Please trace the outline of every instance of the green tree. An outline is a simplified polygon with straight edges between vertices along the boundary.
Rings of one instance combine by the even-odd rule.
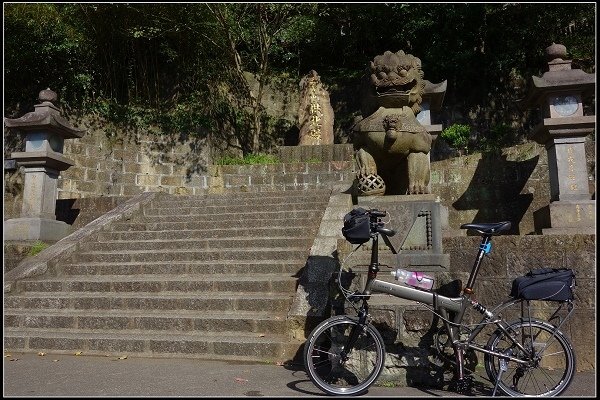
[[[249,109],[249,114],[251,137],[245,152],[249,150],[254,153],[258,153],[261,149],[261,135],[264,112],[262,102],[265,87],[271,77],[270,55],[277,40],[281,41],[285,38],[289,39],[295,30],[286,28],[294,26],[294,19],[301,16],[302,6],[291,4],[250,3],[246,4],[206,4],[216,21],[216,31],[222,34],[218,36],[213,36],[213,43],[227,55],[229,60],[229,67],[232,73],[230,86],[237,88],[238,100],[242,109]],[[253,85],[252,80],[247,76],[247,72],[252,72],[256,78],[257,85]]]
[[[31,111],[37,92],[48,87],[58,92],[65,101],[70,101],[80,105],[90,87],[92,79],[88,61],[91,53],[85,44],[86,37],[72,24],[60,5],[49,3],[12,3],[4,5],[4,78],[5,114],[13,116]]]
[[[347,3],[10,3],[4,4],[4,50],[5,116],[15,117],[31,111],[36,93],[48,87],[58,92],[60,100],[69,111],[94,112],[134,128],[149,124],[158,125],[167,133],[181,132],[223,142],[223,150],[233,148],[245,154],[269,150],[272,126],[262,105],[265,88],[275,76],[285,76],[296,82],[311,69],[317,70],[325,84],[329,87],[338,130],[347,128],[358,108],[358,82],[370,60],[387,50],[408,52],[422,59],[425,78],[433,82],[448,81],[442,119],[443,125],[468,124],[478,137],[493,136],[492,127],[512,123],[508,135],[516,141],[526,128],[527,116],[515,108],[515,100],[524,96],[525,81],[545,71],[544,48],[554,42],[564,44],[576,65],[588,72],[595,72],[595,3]]]

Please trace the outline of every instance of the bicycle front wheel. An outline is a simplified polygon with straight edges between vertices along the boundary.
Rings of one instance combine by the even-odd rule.
[[[380,333],[370,324],[360,325],[356,319],[345,316],[334,316],[324,321],[315,328],[308,337],[304,351],[304,362],[306,371],[312,382],[324,392],[334,395],[355,395],[363,393],[374,383],[383,369],[385,358],[385,347]],[[347,343],[353,330],[357,330],[358,336],[353,348],[347,352]]]
[[[487,348],[492,351],[523,360],[525,363],[519,363],[497,356],[486,354],[484,359],[486,371],[492,383],[496,384],[501,391],[510,396],[526,396],[537,397],[558,395],[564,391],[572,381],[575,365],[575,356],[570,341],[558,330],[554,326],[542,321],[532,320],[513,323],[508,330],[514,341],[507,334],[500,330],[495,331],[488,342]]]

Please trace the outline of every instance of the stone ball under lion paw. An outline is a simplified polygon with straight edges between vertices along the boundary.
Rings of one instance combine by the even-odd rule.
[[[360,194],[365,196],[380,195],[384,194],[386,189],[384,180],[379,175],[373,174],[361,174],[357,176],[358,184],[358,190]]]

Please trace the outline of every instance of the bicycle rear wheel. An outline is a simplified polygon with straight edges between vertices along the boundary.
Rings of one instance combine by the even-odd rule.
[[[502,331],[498,329],[490,338],[487,345],[489,350],[528,361],[525,364],[507,360],[497,356],[486,354],[484,360],[486,371],[490,379],[501,391],[510,396],[530,396],[537,397],[558,395],[564,391],[572,381],[575,365],[575,356],[570,341],[558,330],[554,326],[542,321],[533,320],[529,321],[521,321],[511,324],[508,330],[516,341],[522,345],[522,350]]]
[[[364,392],[374,383],[383,369],[385,358],[385,347],[380,333],[370,324],[360,326],[356,319],[345,316],[335,316],[324,321],[315,328],[308,337],[304,351],[304,362],[306,371],[312,382],[326,393],[336,395],[356,395]],[[354,328],[358,329],[359,336],[352,350],[347,355],[344,350],[351,333]]]

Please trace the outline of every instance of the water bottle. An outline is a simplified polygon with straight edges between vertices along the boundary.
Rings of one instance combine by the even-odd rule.
[[[409,271],[402,269],[398,269],[395,271],[391,271],[391,275],[393,275],[395,279],[401,282],[414,287],[427,290],[431,290],[433,286],[434,280],[433,278],[425,275],[421,272],[417,272]]]

